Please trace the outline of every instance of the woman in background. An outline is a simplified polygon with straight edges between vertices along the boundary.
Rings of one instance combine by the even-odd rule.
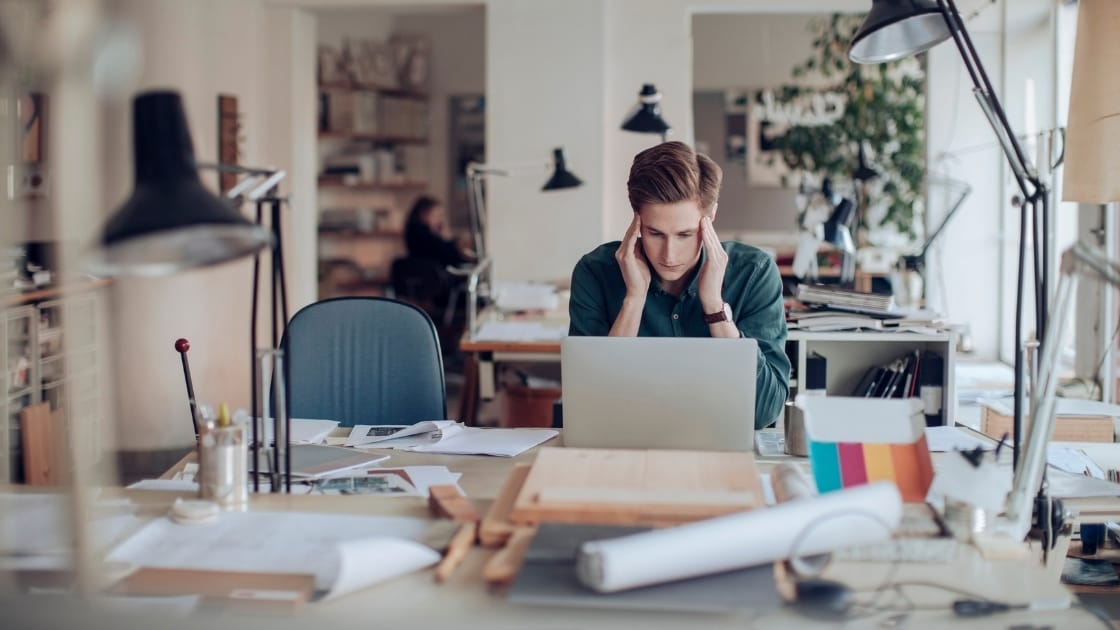
[[[442,267],[450,265],[454,267],[472,259],[461,250],[455,240],[447,238],[446,214],[440,202],[434,198],[426,195],[418,198],[412,207],[407,219],[404,236],[409,257],[434,260]]]

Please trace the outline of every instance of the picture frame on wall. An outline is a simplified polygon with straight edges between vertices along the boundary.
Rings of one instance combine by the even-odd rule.
[[[786,133],[786,126],[766,119],[754,112],[747,112],[747,171],[748,181],[752,186],[787,187],[791,173],[776,145],[776,140]]]

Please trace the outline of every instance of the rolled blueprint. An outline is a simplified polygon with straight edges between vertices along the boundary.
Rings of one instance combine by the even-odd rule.
[[[900,522],[902,510],[901,495],[893,483],[884,481],[784,503],[769,508],[759,509],[619,538],[583,543],[577,555],[576,570],[581,583],[598,592],[612,592],[750,567],[791,557],[824,553],[841,548],[871,544],[890,538]]]

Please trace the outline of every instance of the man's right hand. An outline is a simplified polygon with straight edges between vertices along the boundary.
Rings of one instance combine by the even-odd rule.
[[[640,242],[640,232],[641,222],[639,214],[635,212],[631,223],[615,255],[618,263],[626,286],[627,296],[644,300],[649,288],[651,280],[651,271]]]

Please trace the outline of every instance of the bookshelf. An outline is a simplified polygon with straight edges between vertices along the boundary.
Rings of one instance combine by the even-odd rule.
[[[956,414],[956,398],[954,373],[956,336],[951,330],[930,334],[906,332],[864,331],[818,332],[791,330],[788,335],[786,349],[792,364],[790,391],[791,401],[803,388],[800,376],[806,374],[806,363],[810,353],[815,352],[827,359],[826,383],[828,395],[845,396],[850,394],[870,367],[887,364],[907,353],[916,350],[934,352],[943,358],[942,403],[944,424],[954,425]]]
[[[428,141],[430,120],[428,93],[353,82],[320,82],[319,142],[319,223],[320,299],[343,295],[385,295],[389,289],[389,270],[394,259],[404,254],[403,231],[408,209],[414,200],[429,189],[430,165]]]

